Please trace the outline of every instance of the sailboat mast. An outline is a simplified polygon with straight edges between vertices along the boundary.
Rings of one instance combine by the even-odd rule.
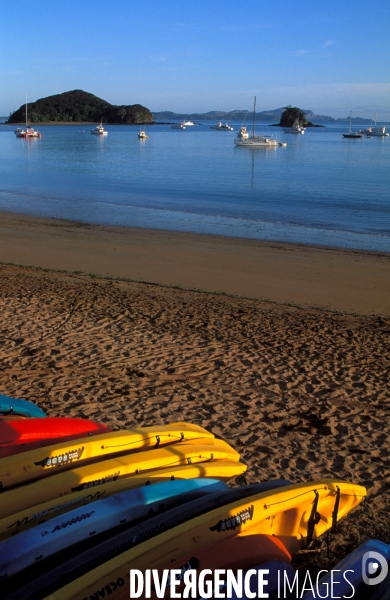
[[[254,108],[253,125],[253,136],[255,136],[255,126],[256,110],[256,95],[254,98]]]
[[[27,110],[27,93],[26,96],[26,128],[28,125]]]

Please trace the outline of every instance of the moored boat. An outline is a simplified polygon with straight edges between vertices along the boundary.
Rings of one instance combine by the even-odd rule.
[[[299,119],[295,119],[294,123],[293,123],[292,127],[286,128],[284,128],[284,133],[291,134],[304,134],[306,129],[306,128],[301,125],[300,124]]]
[[[182,129],[182,130],[186,129],[186,127],[183,123],[179,123],[177,124],[171,125],[171,128],[176,129]]]
[[[386,127],[384,126],[373,126],[375,127],[371,127],[367,128],[365,132],[368,137],[386,137],[390,135],[387,131],[386,133]]]
[[[352,116],[352,112],[351,110],[350,117],[350,125],[348,133],[342,133],[342,136],[345,138],[357,139],[361,138],[363,134],[362,131],[352,131],[351,124]]]
[[[26,138],[42,138],[41,133],[35,130],[30,126],[26,126],[26,128],[21,130],[17,132],[15,132],[16,137],[28,139]]]
[[[108,133],[104,128],[102,122],[101,123],[91,130],[91,134],[100,136],[104,136],[108,135]]]
[[[210,126],[211,128],[215,130],[228,131],[233,131],[233,127],[229,126],[227,123],[223,124],[224,123],[220,122],[216,125]]]
[[[248,136],[247,138],[236,137],[234,141],[235,145],[241,147],[248,147],[252,148],[261,147],[277,147],[278,145],[277,141],[274,139],[256,135],[255,131],[256,111],[256,95],[254,98],[254,110],[253,127],[253,131],[252,136]]]
[[[247,139],[249,136],[249,134],[245,126],[241,126],[241,127],[237,134],[237,137],[241,139]]]
[[[25,129],[18,127],[14,130],[16,137],[27,139],[32,138],[40,138],[42,137],[40,132],[36,131],[33,127],[28,124],[27,103],[27,94],[26,96],[26,122]]]

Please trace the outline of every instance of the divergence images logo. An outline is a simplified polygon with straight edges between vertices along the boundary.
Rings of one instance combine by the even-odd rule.
[[[376,585],[381,583],[386,577],[388,573],[388,564],[386,560],[380,553],[373,551],[369,551],[364,554],[362,560],[362,577],[365,584],[370,585]]]

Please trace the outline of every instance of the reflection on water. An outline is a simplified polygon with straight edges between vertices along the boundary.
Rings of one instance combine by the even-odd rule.
[[[150,127],[147,140],[138,140],[139,126],[106,126],[107,137],[92,136],[88,126],[41,126],[42,138],[29,140],[16,138],[11,127],[0,127],[0,208],[43,215],[100,223],[194,231],[250,237],[345,246],[390,251],[390,218],[388,196],[390,185],[390,138],[343,139],[340,126],[305,131],[305,136],[287,136],[277,128],[276,140],[287,142],[287,147],[259,148],[243,148],[234,146],[235,132],[215,132],[206,124],[179,131],[163,125]]]

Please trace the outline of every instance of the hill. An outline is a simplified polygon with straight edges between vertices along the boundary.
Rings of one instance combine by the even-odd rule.
[[[89,93],[79,90],[74,90],[67,92],[43,98],[27,105],[28,117],[29,121],[36,123],[65,122],[96,122],[128,124],[147,123],[153,123],[153,116],[148,109],[139,104],[115,106]],[[25,105],[22,106],[9,116],[8,123],[20,123],[25,122]]]
[[[153,116],[156,121],[183,120],[203,121],[207,120],[242,121],[245,119],[250,122],[253,118],[253,112],[245,110],[235,110],[230,112],[222,111],[212,111],[205,113],[177,113],[166,111],[158,112],[154,112]],[[256,121],[273,121],[279,123],[280,119],[285,107],[266,111],[256,112]],[[306,121],[327,122],[349,122],[349,116],[337,119],[324,115],[318,115],[310,110],[303,110],[306,116]],[[370,119],[356,117],[351,120],[356,123],[365,123],[370,122]]]

